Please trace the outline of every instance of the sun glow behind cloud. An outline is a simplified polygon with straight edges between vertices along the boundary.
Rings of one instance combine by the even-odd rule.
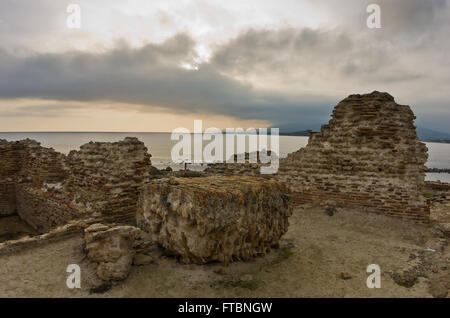
[[[49,0],[2,0],[0,6],[0,130],[70,130],[148,130],[166,131],[182,122],[188,127],[194,119],[209,118],[218,124],[222,121],[248,126],[258,123],[281,125],[293,124],[298,129],[314,128],[327,120],[332,105],[349,94],[380,90],[389,91],[401,103],[410,104],[423,121],[438,124],[440,130],[448,130],[445,120],[449,115],[449,71],[441,66],[448,64],[448,48],[449,6],[446,0],[399,0],[395,2],[380,0],[383,9],[383,28],[378,31],[368,30],[365,24],[367,1],[347,0],[333,2],[322,0],[293,0],[199,1],[77,0],[82,9],[82,28],[78,30],[66,28],[66,3]]]

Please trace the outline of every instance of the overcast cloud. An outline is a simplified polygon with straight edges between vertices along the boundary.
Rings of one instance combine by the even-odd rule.
[[[117,1],[103,2],[96,0],[85,4],[86,27],[79,31],[68,30],[61,26],[66,16],[64,4],[41,0],[29,2],[4,0],[0,5],[0,99],[28,98],[62,102],[59,106],[40,106],[12,109],[7,117],[37,113],[55,117],[56,107],[60,107],[61,113],[76,106],[76,102],[92,102],[94,108],[96,103],[113,102],[140,105],[140,112],[152,111],[156,108],[175,114],[218,114],[243,119],[266,120],[277,126],[293,129],[317,128],[328,120],[332,107],[349,94],[370,92],[374,90],[388,91],[401,103],[411,105],[418,116],[418,124],[450,133],[449,53],[450,7],[446,0],[423,1],[409,0],[378,1],[382,9],[382,30],[369,30],[365,23],[367,2],[351,0],[335,2],[323,1],[268,1],[260,7],[261,13],[251,11],[258,7],[258,2],[249,1],[243,9],[237,1],[224,6],[217,2],[183,2],[182,6],[163,2],[152,5],[132,0],[128,13]],[[94,9],[99,9],[105,4],[97,22],[91,19]],[[136,8],[143,8],[142,24],[136,23]],[[142,27],[148,27],[148,36],[143,35]],[[184,9],[190,18],[180,17]],[[297,21],[305,15],[303,24]],[[144,12],[155,19],[146,18]]]

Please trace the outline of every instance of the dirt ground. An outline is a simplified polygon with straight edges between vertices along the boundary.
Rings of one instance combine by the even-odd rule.
[[[160,254],[154,256],[154,263],[142,266],[134,266],[128,279],[117,284],[104,293],[91,294],[89,290],[93,271],[84,256],[81,237],[74,237],[33,249],[25,250],[13,255],[0,256],[0,297],[434,297],[449,297],[450,280],[448,238],[437,226],[421,226],[382,216],[364,214],[352,211],[340,211],[329,217],[321,207],[305,206],[296,208],[291,218],[289,232],[281,239],[280,249],[274,249],[267,255],[246,263],[236,262],[227,267],[218,264],[202,265],[182,265],[175,259]],[[66,267],[71,263],[80,264],[82,283],[81,289],[67,289],[66,284]],[[368,274],[365,270],[369,264],[378,264],[381,269],[381,289],[369,289],[366,285]],[[437,210],[450,213],[448,206],[439,206]]]

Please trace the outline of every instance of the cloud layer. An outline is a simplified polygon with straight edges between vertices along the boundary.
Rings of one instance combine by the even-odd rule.
[[[0,15],[0,35],[5,35],[6,42],[0,44],[0,99],[26,98],[61,101],[61,114],[67,108],[72,109],[77,102],[90,102],[94,105],[106,102],[140,105],[140,112],[149,112],[158,109],[177,114],[219,114],[247,120],[252,119],[270,121],[273,125],[294,129],[316,128],[328,119],[332,107],[341,99],[352,93],[363,93],[375,90],[388,91],[401,103],[410,104],[420,116],[419,121],[427,125],[436,123],[439,130],[450,131],[446,124],[450,119],[448,85],[450,81],[448,52],[450,45],[448,38],[450,8],[446,0],[421,1],[417,0],[379,1],[382,11],[382,30],[369,30],[365,25],[365,2],[349,0],[331,4],[327,1],[306,1],[302,3],[319,10],[329,19],[329,24],[311,28],[290,23],[267,27],[247,27],[228,37],[216,36],[196,37],[190,29],[159,42],[149,42],[136,46],[129,41],[121,40],[97,50],[56,50],[35,49],[35,42],[26,42],[27,36],[45,33],[45,25],[33,30],[23,19],[17,19],[21,12],[15,2],[5,0],[0,6],[11,13],[7,17]],[[222,21],[224,16],[233,18],[212,5],[200,12],[209,12],[207,21]],[[159,24],[174,25],[175,11],[160,11]],[[38,112],[54,116],[57,107],[53,102],[51,107],[30,108],[29,113]],[[207,44],[210,51],[208,59],[201,55],[201,48]],[[286,11],[297,4],[286,0]],[[23,42],[13,42],[14,35],[23,38]],[[21,28],[13,29],[18,21],[25,23]],[[10,112],[8,116],[20,116],[20,112]],[[42,2],[50,7],[50,2]]]

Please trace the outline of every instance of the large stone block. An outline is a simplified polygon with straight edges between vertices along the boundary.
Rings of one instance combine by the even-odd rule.
[[[235,177],[180,178],[162,179],[146,185],[141,193],[138,204],[137,221],[138,226],[152,235],[152,240],[157,242],[168,251],[181,257],[181,262],[202,264],[213,261],[219,261],[226,264],[233,260],[248,260],[256,256],[265,254],[273,245],[277,244],[280,238],[288,230],[288,218],[292,213],[289,203],[288,189],[277,181],[251,177]]]

